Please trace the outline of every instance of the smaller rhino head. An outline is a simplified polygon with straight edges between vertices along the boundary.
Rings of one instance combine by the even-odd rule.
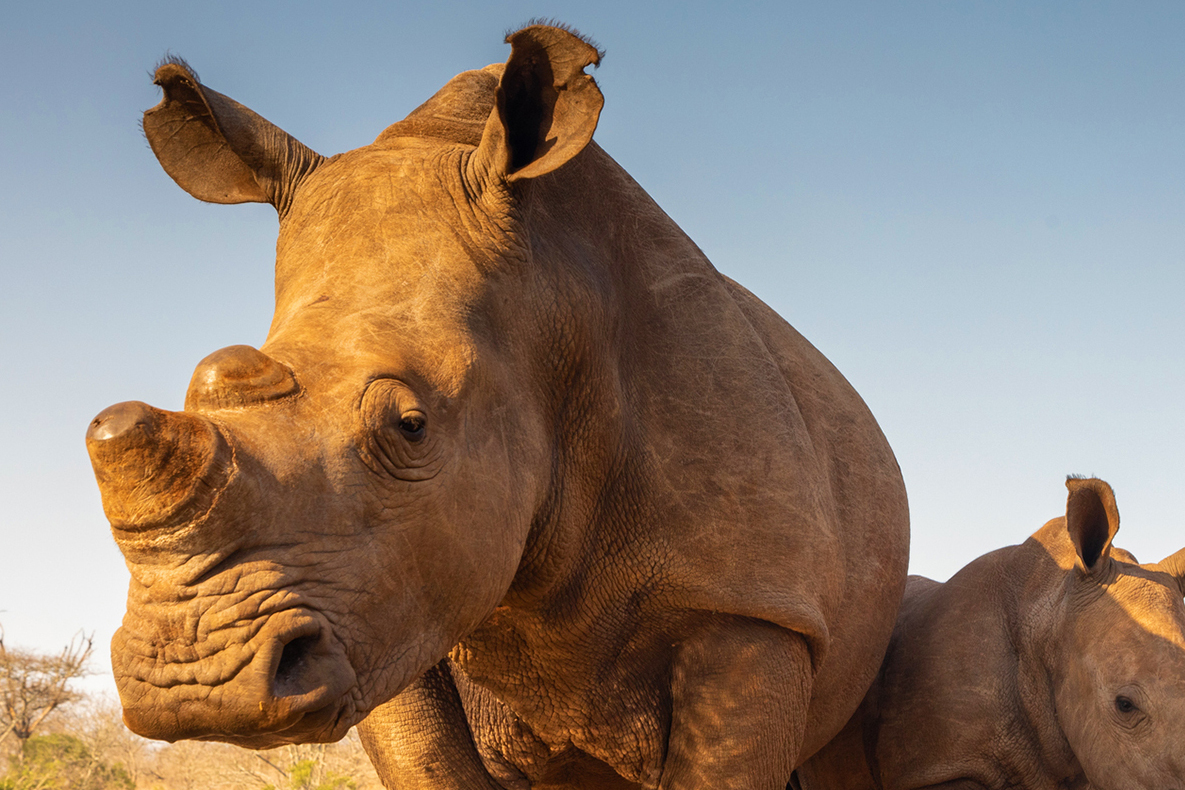
[[[1185,779],[1185,548],[1159,563],[1140,565],[1130,553],[1111,545],[1120,523],[1112,488],[1102,480],[1070,478],[1066,517],[1052,521],[1033,537],[1044,545],[1064,572],[1063,594],[1052,597],[1054,625],[1049,640],[1050,671],[1057,720],[1089,783],[1096,788],[1183,788]]]

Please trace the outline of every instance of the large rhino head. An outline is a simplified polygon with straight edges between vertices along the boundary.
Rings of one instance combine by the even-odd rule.
[[[1111,545],[1120,523],[1111,487],[1098,479],[1070,479],[1066,514],[1035,535],[1062,567],[1062,590],[1034,611],[1033,623],[1045,623],[1049,629],[1035,649],[1046,661],[1054,692],[1055,716],[1091,787],[1106,789],[1185,787],[1185,548],[1159,563],[1140,565],[1130,553]],[[1069,541],[1055,538],[1068,532]]]
[[[261,349],[237,345],[211,354],[196,367],[181,413],[132,402],[110,406],[91,423],[86,439],[108,519],[131,572],[127,615],[113,642],[113,663],[127,722],[134,731],[157,739],[214,738],[254,746],[333,739],[441,658],[504,598],[531,547],[533,519],[547,508],[556,402],[553,382],[564,373],[575,331],[560,305],[537,286],[550,275],[538,266],[518,216],[531,181],[571,161],[590,141],[603,101],[586,69],[600,58],[595,47],[561,29],[533,25],[508,37],[513,51],[506,65],[463,74],[373,145],[329,158],[320,156],[245,107],[203,85],[183,62],[168,62],[155,73],[165,98],[144,116],[144,130],[165,171],[195,197],[217,203],[270,202],[280,214],[274,320]]]

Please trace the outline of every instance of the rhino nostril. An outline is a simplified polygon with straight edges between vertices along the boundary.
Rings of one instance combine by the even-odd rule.
[[[292,640],[285,645],[282,652],[276,669],[273,694],[277,697],[297,695],[304,692],[299,686],[303,668],[307,664],[307,660],[313,649],[319,640],[319,634],[309,634]]]

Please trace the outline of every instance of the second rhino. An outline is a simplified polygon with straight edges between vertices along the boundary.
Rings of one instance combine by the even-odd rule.
[[[999,549],[974,560],[945,583],[911,576],[885,662],[864,702],[842,733],[797,772],[803,790],[912,790],[916,788],[1062,790],[1091,787],[1100,790],[1179,788],[1185,785],[1185,548],[1157,564],[1139,564],[1131,554],[1112,544],[1120,522],[1112,488],[1101,480],[1070,478],[1066,517],[1051,520],[1021,545]]]

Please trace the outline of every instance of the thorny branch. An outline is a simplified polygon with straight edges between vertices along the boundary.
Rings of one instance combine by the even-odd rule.
[[[79,632],[58,655],[46,655],[19,648],[9,648],[4,641],[3,629],[0,627],[0,729],[0,744],[11,734],[22,744],[29,739],[50,714],[60,707],[81,698],[81,694],[70,688],[70,682],[88,674],[87,663],[93,651],[93,636]]]

